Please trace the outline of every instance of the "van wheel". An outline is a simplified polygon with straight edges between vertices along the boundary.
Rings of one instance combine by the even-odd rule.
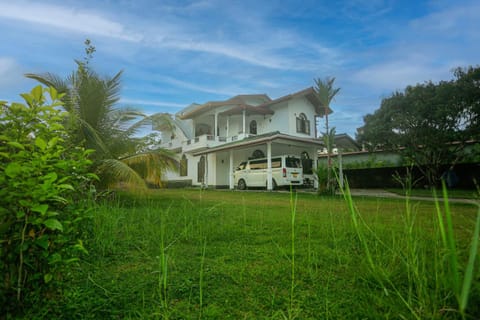
[[[238,182],[238,189],[241,190],[245,190],[247,186],[246,185],[245,181],[242,179],[241,178]]]

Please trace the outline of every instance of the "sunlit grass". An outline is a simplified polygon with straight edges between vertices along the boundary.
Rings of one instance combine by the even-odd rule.
[[[449,238],[450,226],[440,226],[438,209],[445,215],[443,203],[363,198],[321,197],[309,194],[183,190],[158,190],[139,196],[123,195],[114,202],[102,203],[95,208],[90,239],[85,242],[91,254],[68,277],[70,283],[63,313],[66,318],[238,319],[406,318],[478,317],[480,296],[478,263],[469,262],[478,247],[477,208],[471,205],[449,203],[451,230],[454,235],[459,293],[451,285],[449,254],[443,239]]]

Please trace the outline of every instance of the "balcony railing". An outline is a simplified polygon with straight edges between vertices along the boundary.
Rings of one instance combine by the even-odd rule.
[[[180,141],[176,140],[174,140],[160,144],[160,147],[166,149],[174,149],[179,148],[183,145],[182,144]]]
[[[244,133],[240,133],[234,136],[228,137],[224,137],[218,136],[216,137],[212,135],[203,135],[187,140],[182,143],[183,150],[184,152],[201,149],[214,147],[222,144],[236,141],[244,139],[255,135]]]

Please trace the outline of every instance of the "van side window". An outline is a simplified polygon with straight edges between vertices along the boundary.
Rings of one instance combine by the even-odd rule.
[[[272,161],[271,163],[271,167],[274,168],[280,168],[281,166],[281,158],[274,158],[270,161]]]
[[[250,161],[250,169],[253,170],[265,169],[267,166],[266,160],[258,160],[256,161]]]

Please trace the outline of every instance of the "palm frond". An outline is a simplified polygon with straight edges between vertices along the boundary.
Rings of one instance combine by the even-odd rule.
[[[117,104],[120,99],[121,81],[121,76],[123,73],[123,71],[119,71],[114,77],[105,79],[103,81],[105,93],[106,93],[105,97],[104,104],[109,107],[113,107],[116,103]]]
[[[133,186],[141,188],[146,188],[146,184],[145,181],[141,175],[126,163],[120,160],[114,159],[106,159],[101,161],[101,162],[97,169],[97,172],[100,177],[103,184],[109,187],[117,186],[119,182],[124,183],[128,186]]]
[[[54,87],[57,91],[59,93],[67,93],[69,89],[68,82],[67,82],[59,76],[52,73],[35,74],[31,73],[26,73],[25,77],[35,80],[49,87]]]
[[[150,120],[152,124],[152,128],[154,128],[154,130],[159,130],[170,131],[170,132],[174,131],[175,127],[175,123],[170,114],[166,113],[158,113],[151,115],[148,117]]]
[[[84,139],[87,149],[94,149],[100,156],[111,155],[109,149],[105,143],[102,136],[99,134],[95,128],[81,118],[74,119],[79,123],[81,130],[83,140]]]
[[[331,77],[327,77],[325,80],[319,79],[315,79],[317,96],[319,99],[323,107],[329,107],[331,102],[338,93],[340,90],[340,88],[333,88],[335,77],[329,78]]]
[[[130,155],[119,160],[133,168],[148,182],[157,185],[161,185],[164,174],[169,170],[174,172],[178,171],[179,165],[178,161],[175,158],[175,153],[165,149],[158,149],[158,150]]]

